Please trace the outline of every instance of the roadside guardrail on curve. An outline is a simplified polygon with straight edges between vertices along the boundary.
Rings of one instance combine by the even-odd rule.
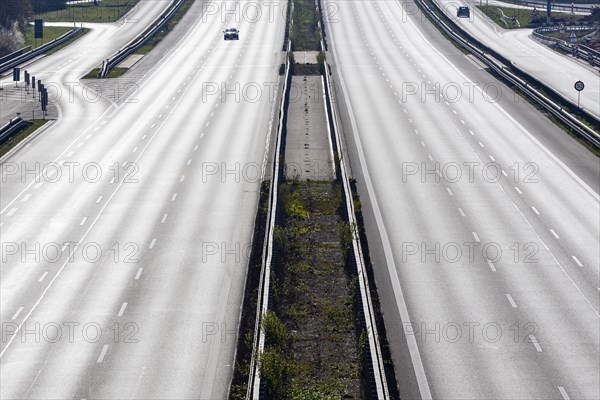
[[[455,41],[470,52],[499,75],[528,95],[530,99],[542,107],[595,147],[600,149],[600,134],[569,113],[560,105],[538,91],[529,83],[510,71],[509,67],[501,64],[510,65],[529,81],[533,82],[547,92],[567,103],[577,107],[573,102],[543,83],[512,63],[507,59],[491,49],[460,28],[451,21],[455,26],[455,30],[449,26],[422,0],[415,0],[420,7],[428,14],[439,27]],[[586,110],[580,109],[588,119],[600,126],[600,119]],[[440,6],[433,0],[432,2],[439,12],[445,15]]]
[[[10,70],[15,67],[47,51],[67,41],[79,33],[82,29],[81,27],[72,30],[53,40],[41,46],[23,53],[20,50],[9,55],[3,58],[12,57],[0,64],[0,74]]]
[[[135,38],[103,62],[99,72],[98,78],[106,78],[109,72],[124,60],[136,50],[143,45],[155,35],[159,32],[159,31],[179,9],[185,0],[173,0],[169,9],[168,9],[153,21],[150,28],[141,35]]]

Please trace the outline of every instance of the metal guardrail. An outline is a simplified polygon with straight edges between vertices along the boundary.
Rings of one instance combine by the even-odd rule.
[[[261,327],[262,318],[269,309],[270,280],[273,252],[273,236],[276,222],[278,198],[278,192],[279,180],[283,173],[283,165],[281,161],[282,151],[282,142],[287,121],[285,110],[289,103],[291,80],[291,67],[289,59],[286,53],[286,63],[283,93],[279,110],[279,117],[271,182],[269,196],[269,210],[267,222],[266,238],[263,253],[257,300],[257,308],[253,349],[251,359],[247,394],[246,399],[260,400],[261,396],[261,384],[259,358],[264,349],[265,343],[265,334]],[[291,41],[288,41],[288,52],[291,51]]]
[[[567,52],[569,52],[574,56],[582,59],[594,66],[600,66],[600,52],[597,51],[587,46],[583,45],[574,46],[561,39],[555,38],[550,36],[544,35],[544,33],[551,32],[555,32],[559,31],[560,27],[541,27],[539,28],[535,28],[532,33],[533,38],[540,42],[549,46],[553,46]],[[587,26],[579,26],[565,26],[563,30],[568,31],[588,30],[593,29],[593,27]]]
[[[331,96],[333,85],[327,63],[325,63],[323,76],[324,82],[324,95],[326,102],[326,115],[331,144],[335,146],[333,150],[340,165],[333,167],[338,179],[342,182],[343,190],[343,199],[345,203],[347,221],[352,228],[353,232],[352,246],[353,250],[353,263],[356,267],[357,280],[359,284],[360,302],[359,307],[363,313],[359,318],[367,336],[365,363],[370,363],[368,371],[371,389],[371,398],[386,400],[390,398],[389,391],[374,308],[370,292],[370,286],[358,229],[350,181],[342,154],[342,142],[340,130],[337,123],[335,103]],[[320,48],[323,53],[327,50],[326,45],[323,39],[326,35],[322,21],[318,20],[318,24],[321,34]]]
[[[1,64],[0,65],[0,74],[5,72],[49,50],[69,40],[80,32],[82,29],[81,27],[72,30],[53,40],[37,48],[23,54],[17,55],[13,58]]]
[[[136,50],[143,45],[155,35],[159,32],[159,31],[179,9],[185,0],[178,0],[172,4],[171,7],[153,21],[151,28],[141,35],[135,38],[110,57],[104,61],[98,75],[98,78],[106,78],[109,72],[124,60]]]
[[[31,51],[32,47],[31,45],[24,47],[14,52],[9,54],[2,57],[0,57],[0,65],[13,59],[27,52]]]
[[[552,3],[552,10],[568,11],[583,12],[590,12],[592,4],[590,4],[590,7],[582,7],[577,5],[573,5],[565,3]],[[544,2],[524,1],[516,0],[520,6],[521,5],[533,7],[537,7],[543,10],[547,9],[546,8],[547,4],[548,3]]]
[[[468,50],[476,57],[503,78],[520,89],[532,100],[549,112],[566,125],[572,129],[581,137],[600,150],[600,134],[589,127],[571,114],[564,110],[563,106],[556,103],[541,93],[524,80],[519,77],[506,66],[502,64],[498,60],[510,65],[522,75],[556,97],[575,106],[573,102],[516,66],[504,57],[491,49],[455,25],[460,34],[449,26],[422,0],[415,0],[418,5],[427,12],[438,26],[455,41]],[[600,125],[600,119],[586,110],[580,110],[590,119]],[[440,6],[433,0],[434,5],[440,13],[444,13]],[[481,48],[486,49],[489,53],[484,52]]]
[[[370,364],[368,371],[371,389],[371,398],[385,400],[390,398],[383,359],[373,303],[370,293],[370,287],[356,218],[351,187],[344,160],[341,156],[342,142],[336,118],[334,114],[334,103],[331,97],[332,82],[328,67],[325,63],[324,85],[327,108],[327,119],[332,131],[333,140],[338,153],[340,179],[343,185],[344,198],[348,222],[353,231],[352,247],[353,251],[353,260],[356,265],[357,280],[359,284],[360,300],[359,308],[362,312],[360,318],[362,326],[366,332],[368,341],[364,350],[368,354],[365,358],[365,364]]]
[[[31,122],[24,120],[20,117],[15,118],[11,120],[6,124],[0,128],[0,144],[2,144],[9,139],[24,126],[28,126],[32,124]]]

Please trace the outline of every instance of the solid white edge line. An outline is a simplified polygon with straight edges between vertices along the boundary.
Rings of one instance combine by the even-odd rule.
[[[359,160],[365,181],[365,185],[368,191],[381,240],[387,267],[400,316],[403,322],[402,328],[407,339],[407,344],[422,400],[431,400],[432,396],[415,336],[406,332],[406,328],[411,322],[397,270],[395,265],[393,253],[387,232],[378,202],[368,170],[364,152],[358,133],[358,128],[351,104],[347,97],[347,90],[340,66],[336,63],[336,68],[345,102],[347,106],[351,124],[352,131],[356,144]],[[334,39],[330,43],[335,59],[339,60],[334,42]]]

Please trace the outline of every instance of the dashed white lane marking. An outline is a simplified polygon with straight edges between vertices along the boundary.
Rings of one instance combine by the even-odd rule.
[[[43,281],[47,276],[50,273],[47,271],[45,271],[39,279],[38,282],[39,283],[43,282]]]
[[[197,150],[199,146],[197,145],[196,144],[193,150],[196,151]]]
[[[88,219],[87,215],[86,217],[83,218],[80,223],[80,226],[84,225]]]
[[[538,352],[542,352],[542,349],[534,335],[529,335],[529,337],[530,341],[531,341]]]
[[[496,161],[494,157],[491,155],[489,155],[489,157],[492,161]]]
[[[517,308],[517,306],[514,300],[511,295],[507,293],[506,296],[509,302],[513,308]]]
[[[57,173],[58,172],[55,169],[51,170],[47,175],[46,174],[47,178],[51,178],[55,176]]]
[[[31,196],[31,194],[27,193],[29,194],[27,194],[24,196],[23,197],[21,200],[21,202],[25,202],[28,201],[28,200]]]
[[[136,280],[140,280],[139,279],[143,271],[143,267],[140,267],[137,272],[134,279]]]
[[[207,122],[205,125],[205,127],[208,127],[210,123],[211,122]]]
[[[99,196],[99,197],[96,202],[96,204],[99,204],[103,198],[103,196]]]
[[[496,269],[493,263],[493,262],[488,260],[487,262],[489,266],[493,272],[496,272]]]
[[[23,311],[24,307],[25,306],[20,306],[13,316],[12,315],[11,320],[16,320],[22,311]]]
[[[151,129],[155,127],[156,124],[155,123],[151,125]]]
[[[172,202],[176,200],[175,199],[177,198],[177,193],[174,193],[171,199]]]
[[[431,160],[429,161],[434,161],[433,157],[430,155],[428,155],[428,158]]]
[[[66,156],[67,158],[72,156],[74,153],[74,151],[71,151],[67,153]]]
[[[478,143],[480,146],[480,147],[484,148],[485,147],[482,142],[478,142]]]
[[[141,139],[144,140],[146,139],[147,135],[145,135],[147,134],[143,135]]]
[[[151,249],[155,246],[156,242],[156,238],[153,238],[151,241],[150,246],[149,244],[149,249]]]
[[[572,257],[572,258],[579,267],[583,267],[583,265],[579,259],[575,256],[574,255],[570,257]]]
[[[475,233],[473,230],[472,234],[476,242],[480,242],[480,239],[476,231]]]
[[[458,208],[458,210],[461,215],[461,216],[465,217],[466,215],[462,208]]]
[[[521,196],[522,192],[518,187],[515,187],[515,189]]]
[[[420,142],[423,147],[426,147],[425,143],[422,141]]]
[[[457,115],[457,112],[454,110],[452,110],[453,114]]]
[[[187,162],[188,167],[190,164],[191,166],[192,160],[192,159],[189,159]]]
[[[123,314],[128,304],[127,302],[124,302],[121,307],[117,315],[119,317],[121,317]]]
[[[550,231],[555,238],[558,239],[560,238],[558,234],[552,229],[550,229]]]
[[[447,191],[450,196],[453,196],[453,193],[451,189],[450,188],[446,188]]]
[[[506,177],[508,177],[508,174],[503,170],[502,169],[502,174]]]
[[[100,127],[95,127],[93,130],[93,132],[96,132],[100,130]]]
[[[163,114],[161,114],[157,117],[160,119],[162,118]]]
[[[464,126],[465,122],[465,121],[461,119],[460,121]]]
[[[34,189],[38,189],[42,186],[44,182],[42,181],[39,182],[35,184],[37,185],[34,185]]]
[[[81,148],[83,145],[83,143],[82,142],[78,143],[75,147],[77,148]]]
[[[409,118],[409,120],[408,118],[409,123],[413,124],[413,120]]]
[[[165,213],[162,218],[161,221],[161,223],[164,223],[166,220],[168,216],[168,215],[169,214]]]
[[[469,132],[473,137],[475,135],[473,131],[471,130],[469,130]]]
[[[113,177],[110,182],[110,184],[116,183],[115,182],[115,178]]]
[[[531,209],[533,210],[536,215],[540,215],[539,211],[535,208],[537,207],[532,206]]]
[[[563,386],[558,386],[558,388],[563,398],[563,400],[570,400],[570,398],[566,392]]]
[[[137,152],[138,148],[139,147],[135,147],[132,152],[134,153]]]
[[[109,345],[104,345],[99,356],[97,360],[97,363],[102,363],[105,356],[107,352]]]
[[[185,178],[185,175],[182,175],[180,179],[180,182],[183,182]]]
[[[165,109],[169,109],[169,105],[167,105],[166,104]]]

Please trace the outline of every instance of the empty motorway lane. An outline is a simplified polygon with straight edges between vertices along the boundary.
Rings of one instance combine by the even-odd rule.
[[[116,105],[104,99],[95,103],[93,112],[63,112],[62,119],[15,154],[3,160],[3,174],[10,163],[20,170],[2,183],[2,232],[3,253],[1,293],[3,332],[15,331],[3,337],[1,352],[2,398],[62,398],[143,399],[226,398],[229,389],[247,261],[259,188],[260,166],[263,162],[274,103],[271,93],[277,85],[285,21],[283,5],[268,6],[277,18],[242,19],[236,24],[242,33],[239,41],[223,42],[221,31],[236,17],[219,12],[202,13],[202,2],[196,2],[190,11],[196,19],[187,32],[136,86],[134,100]],[[35,169],[39,163],[39,174],[20,175],[24,168]],[[77,100],[69,108],[89,106]],[[221,4],[233,9],[233,0]]]
[[[374,268],[402,397],[448,399],[597,399],[599,395],[599,212],[599,162],[590,153],[439,35],[419,12],[408,16],[400,1],[348,2],[327,1],[325,8],[331,11],[327,25],[343,125],[353,172],[359,183]]]

